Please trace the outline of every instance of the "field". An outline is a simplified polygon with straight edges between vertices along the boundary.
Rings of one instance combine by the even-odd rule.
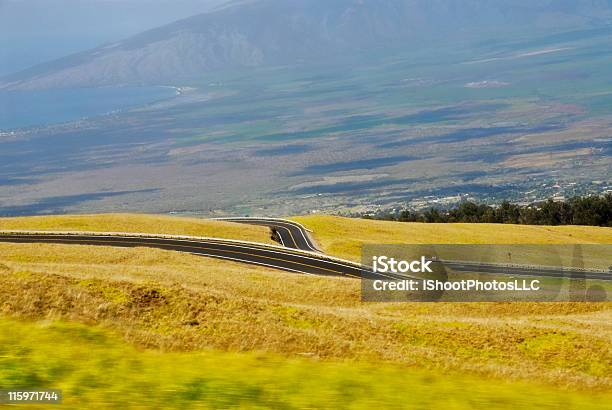
[[[366,304],[359,302],[360,282],[348,279],[301,276],[161,250],[52,245],[22,245],[0,244],[0,384],[12,387],[25,384],[63,388],[67,403],[77,408],[79,402],[104,407],[141,403],[163,403],[163,407],[201,406],[215,408],[241,405],[253,408],[370,408],[374,406],[416,408],[604,408],[612,397],[612,309],[609,303],[560,303]],[[577,227],[550,231],[550,241],[563,242],[572,240],[610,242],[609,230]],[[378,240],[404,227],[362,224],[370,221],[355,220],[352,226],[340,219],[330,229],[344,226],[346,235],[370,235]],[[505,236],[508,242],[526,241],[530,234],[510,225]],[[59,226],[43,219],[21,219],[20,229]],[[446,241],[470,241],[467,225],[453,235],[441,232]],[[327,249],[330,234],[315,229],[317,240]],[[492,238],[478,226],[472,226],[471,234],[480,231],[485,242]],[[435,230],[421,240],[440,241]],[[125,219],[121,226],[130,226],[130,216],[112,216]],[[299,220],[317,228],[312,217]],[[93,215],[84,226],[95,226]],[[160,218],[152,217],[150,225],[159,224]],[[349,257],[352,244],[343,251]]]
[[[401,223],[326,216],[303,216],[290,218],[316,232],[316,237],[323,250],[330,254],[360,262],[362,244],[560,244],[612,244],[612,229],[600,227],[566,226],[538,226],[487,224],[441,224]]]
[[[304,359],[287,359],[279,356],[256,353],[237,354],[206,351],[195,353],[160,353],[149,350],[139,350],[125,344],[113,334],[97,328],[59,322],[28,324],[11,320],[0,320],[0,345],[4,356],[1,360],[0,381],[2,385],[50,385],[64,387],[64,408],[127,408],[131,405],[138,408],[235,408],[258,409],[267,408],[298,409],[302,408],[369,409],[373,406],[398,409],[430,408],[459,409],[482,408],[492,409],[537,408],[604,408],[608,396],[597,394],[574,394],[531,384],[500,382],[486,387],[478,378],[402,369],[396,366],[359,364],[343,362],[321,362]]]
[[[156,216],[132,214],[100,214],[98,215],[74,215],[15,218],[0,218],[0,230],[27,230],[70,231],[113,232],[165,234],[222,238],[274,244],[268,228],[255,226],[200,219],[163,216]]]
[[[127,111],[66,124],[22,130],[0,138],[2,166],[0,215],[12,216],[53,213],[105,211],[192,212],[208,215],[292,215],[318,211],[361,211],[419,203],[465,194],[484,203],[505,200],[532,202],[558,194],[566,197],[603,192],[609,184],[612,85],[610,71],[612,29],[606,28],[541,37],[532,33],[481,43],[407,49],[327,64],[216,73],[190,86],[189,90],[174,99]]]

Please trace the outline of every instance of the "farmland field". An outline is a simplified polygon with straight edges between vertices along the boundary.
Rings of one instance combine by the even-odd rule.
[[[466,45],[404,50],[363,55],[319,66],[267,68],[211,74],[203,81],[177,85],[183,90],[176,98],[121,112],[55,126],[15,130],[0,139],[0,159],[6,159],[2,166],[0,215],[13,215],[75,211],[114,211],[179,212],[212,215],[236,214],[265,215],[301,214],[311,211],[362,211],[459,195],[486,203],[505,199],[530,202],[557,194],[567,196],[599,193],[610,182],[610,115],[607,108],[612,100],[610,42],[612,31],[608,28],[553,35],[535,35]]]

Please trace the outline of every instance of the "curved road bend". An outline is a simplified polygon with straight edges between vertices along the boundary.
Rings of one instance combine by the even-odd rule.
[[[356,278],[393,278],[390,274],[378,274],[357,264],[315,253],[261,244],[224,240],[218,239],[157,237],[153,235],[130,234],[60,233],[37,232],[21,233],[0,232],[0,242],[21,243],[41,243],[104,246],[125,247],[145,247],[176,251],[274,268],[297,273],[330,276],[340,276]]]
[[[221,218],[215,219],[221,221],[248,224],[253,225],[266,226],[278,234],[278,238],[281,244],[288,248],[298,249],[306,251],[323,253],[317,247],[311,236],[305,227],[300,224],[288,220],[272,218],[257,218],[239,217],[237,218]]]
[[[329,276],[375,279],[407,279],[406,275],[374,273],[371,269],[352,262],[327,256],[323,254],[262,244],[207,238],[171,237],[137,234],[69,233],[31,232],[27,233],[7,232],[0,232],[0,242],[13,243],[41,243],[124,247],[145,247],[176,251],[268,267],[296,273]],[[526,276],[566,277],[612,281],[612,276],[609,272],[595,271],[570,271],[552,268],[538,268],[498,266],[466,262],[448,261],[444,263],[451,269],[457,271]]]

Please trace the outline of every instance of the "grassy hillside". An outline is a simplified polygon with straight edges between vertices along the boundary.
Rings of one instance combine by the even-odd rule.
[[[26,383],[63,388],[69,404],[83,403],[98,407],[116,407],[139,401],[179,407],[204,399],[211,408],[233,405],[292,408],[365,408],[378,407],[465,408],[512,408],[525,407],[604,408],[612,397],[612,305],[608,303],[432,303],[366,304],[359,302],[360,282],[349,279],[304,276],[162,250],[53,245],[0,244],[0,385],[15,386]],[[22,228],[38,229],[24,221]],[[44,219],[31,219],[39,227]]]
[[[435,224],[390,222],[316,215],[290,218],[314,231],[314,235],[319,244],[327,253],[360,262],[362,244],[368,244],[541,244],[612,243],[612,229],[600,227],[568,226],[538,226],[487,224]]]
[[[304,408],[369,409],[374,406],[397,409],[431,408],[458,409],[484,408],[492,409],[536,408],[602,408],[612,397],[604,395],[573,394],[531,384],[500,382],[486,386],[478,378],[402,369],[395,366],[320,362],[304,359],[286,359],[280,356],[257,353],[232,354],[209,351],[193,353],[160,353],[149,350],[138,350],[124,344],[115,335],[97,328],[59,322],[27,324],[10,320],[0,320],[0,346],[4,346],[0,379],[1,386],[31,385],[34,374],[36,387],[59,386],[64,389],[64,408],[126,408],[129,403],[140,408],[186,408],[191,407],[215,409],[233,407],[253,409],[271,408],[294,409]]]
[[[104,214],[100,215],[56,216],[32,217],[0,218],[0,230],[29,230],[72,231],[119,232],[169,234],[211,237],[242,240],[267,243],[276,243],[271,240],[269,228],[201,219],[167,216],[131,214]]]

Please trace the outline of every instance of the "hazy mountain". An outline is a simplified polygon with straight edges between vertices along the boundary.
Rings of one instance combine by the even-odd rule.
[[[178,83],[182,80],[202,77],[206,72],[233,68],[315,61],[325,57],[381,46],[409,47],[438,39],[456,40],[480,33],[503,33],[522,32],[526,29],[559,31],[572,28],[608,24],[611,20],[612,0],[250,0],[233,3],[227,7],[192,17],[142,33],[131,38],[35,67],[0,80],[0,88],[38,88],[138,84],[159,84]]]
[[[0,0],[0,77],[35,65],[98,46],[102,44],[120,40],[147,30],[184,18],[211,10],[228,0]]]

